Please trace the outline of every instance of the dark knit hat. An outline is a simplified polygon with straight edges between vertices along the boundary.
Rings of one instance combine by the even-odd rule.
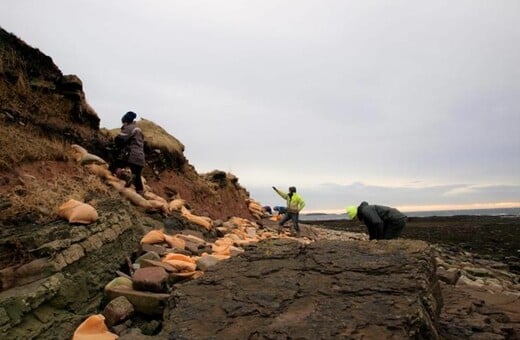
[[[137,116],[137,114],[131,111],[128,111],[122,118],[122,122],[125,123],[130,123],[134,121]]]

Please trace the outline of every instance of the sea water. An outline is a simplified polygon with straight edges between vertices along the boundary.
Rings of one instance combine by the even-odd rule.
[[[482,216],[520,216],[520,208],[501,208],[497,209],[476,209],[454,210],[426,211],[406,212],[402,212],[410,217],[421,217],[444,216],[459,216],[463,215]],[[348,219],[345,213],[341,214],[330,214],[320,213],[306,214],[302,213],[300,216],[300,220],[304,221],[337,220],[344,220]]]

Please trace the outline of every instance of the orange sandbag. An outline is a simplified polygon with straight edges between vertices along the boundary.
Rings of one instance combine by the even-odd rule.
[[[212,220],[208,217],[193,215],[189,214],[191,215],[183,215],[191,222],[197,224],[203,227],[208,230],[211,230],[212,224]]]
[[[174,236],[182,239],[186,241],[194,243],[198,245],[206,245],[207,242],[203,239],[193,235],[183,234],[177,234]]]
[[[124,182],[114,176],[111,176],[107,178],[107,183],[119,192],[121,192],[124,188]]]
[[[120,190],[121,195],[122,195],[133,203],[133,204],[146,209],[151,209],[151,205],[150,202],[140,195],[138,194],[133,190],[129,188],[124,188]]]
[[[197,265],[194,263],[189,262],[185,261],[172,259],[173,260],[164,260],[163,258],[162,262],[166,263],[172,266],[178,270],[182,272],[191,272],[196,270]]]
[[[173,248],[181,249],[181,250],[185,249],[186,241],[178,237],[165,234],[164,237],[165,240],[168,245]]]
[[[71,147],[73,151],[73,155],[76,162],[80,162],[81,159],[87,154],[88,154],[88,151],[82,147],[76,144],[72,144]]]
[[[263,208],[257,205],[251,204],[249,204],[248,209],[252,212],[253,212],[257,213],[262,214],[264,213]]]
[[[235,217],[232,217],[227,221],[236,227],[244,227],[256,225],[250,221],[246,219],[234,216]]]
[[[140,244],[150,244],[161,243],[165,241],[165,236],[163,230],[153,230],[144,235],[140,242]]]
[[[150,208],[146,210],[157,210],[166,211],[168,210],[167,205],[164,201],[152,199],[148,199],[148,203],[150,204]]]
[[[172,273],[171,272],[170,277],[175,277],[187,279],[186,278],[196,279],[203,276],[204,274],[204,272],[197,270],[196,271],[179,273]]]
[[[167,201],[162,197],[150,191],[146,191],[144,194],[144,196],[147,200],[151,200],[160,201],[165,204],[167,204]]]
[[[181,210],[181,206],[182,208],[186,202],[185,201],[185,200],[179,198],[173,200],[168,204],[169,206],[170,211],[177,211]]]
[[[220,238],[216,240],[215,240],[214,244],[218,246],[228,246],[232,244],[233,244],[234,240],[232,237],[232,235],[226,235],[226,237]]]
[[[63,215],[66,213],[68,214],[69,211],[78,206],[83,203],[81,202],[73,199],[69,199],[69,200],[61,205],[58,209],[58,213],[60,216],[65,217],[61,215]]]
[[[177,260],[184,261],[192,263],[196,263],[196,261],[192,258],[186,255],[177,253],[170,253],[165,255],[164,260]]]
[[[60,206],[58,210],[58,215],[66,219],[71,223],[89,224],[96,221],[98,218],[98,214],[95,208],[88,204],[77,201],[73,199],[71,199]]]
[[[82,165],[94,163],[99,164],[107,164],[103,159],[98,156],[93,154],[88,153],[84,155],[83,156],[79,162]]]
[[[118,338],[118,335],[110,332],[109,331],[104,321],[105,317],[100,314],[89,316],[83,323],[81,323],[75,331],[73,335],[72,340],[113,340]]]
[[[212,250],[213,254],[226,255],[230,255],[231,251],[230,249],[230,245],[214,245],[216,244],[212,245]]]
[[[89,172],[99,177],[104,179],[108,179],[111,175],[111,173],[108,169],[106,165],[101,165],[93,163],[85,165],[85,166]]]

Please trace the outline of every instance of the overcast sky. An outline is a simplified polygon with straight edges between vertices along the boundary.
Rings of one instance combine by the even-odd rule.
[[[77,74],[83,81],[87,99],[97,112],[103,127],[119,127],[121,116],[130,109],[160,125],[186,145],[185,155],[201,174],[216,169],[233,172],[256,200],[267,205],[284,204],[271,188],[272,184],[283,189],[294,184],[307,203],[307,211],[336,210],[363,201],[400,207],[489,204],[520,201],[520,2],[512,0],[388,1],[273,1],[75,0],[1,0],[0,5],[0,25],[51,57],[64,74]]]

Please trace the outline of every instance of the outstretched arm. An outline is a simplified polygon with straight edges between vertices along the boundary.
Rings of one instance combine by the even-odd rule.
[[[284,192],[281,191],[274,186],[272,187],[282,198],[287,199],[288,199],[288,194]]]

